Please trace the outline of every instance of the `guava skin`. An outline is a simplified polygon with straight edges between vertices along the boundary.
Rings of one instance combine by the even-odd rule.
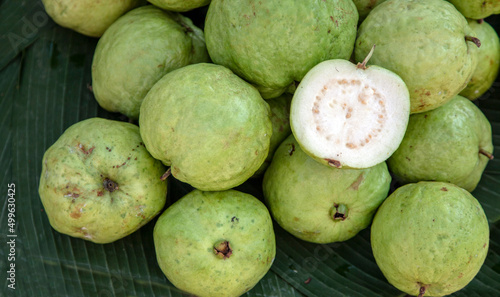
[[[405,183],[423,181],[441,181],[455,184],[471,192],[475,189],[489,160],[487,156],[481,153],[481,149],[491,154],[493,153],[492,132],[490,123],[478,107],[468,99],[458,95],[446,104],[434,110],[418,114],[411,115],[405,136],[399,147],[387,161],[390,170],[399,181]]]
[[[208,5],[210,2],[210,0],[147,0],[152,4],[165,10],[180,12],[185,12],[201,7]]]
[[[122,1],[110,0],[103,0],[99,1],[91,0],[41,0],[48,15],[58,24],[62,26],[73,30],[79,33],[92,37],[100,37],[111,24],[122,15],[130,10],[146,3],[144,0],[126,0]]]
[[[366,169],[341,169],[325,166],[315,161],[304,152],[291,134],[279,147],[275,153],[272,162],[264,175],[263,184],[263,191],[266,203],[273,217],[280,226],[299,239],[315,243],[328,243],[344,241],[353,237],[360,231],[368,226],[377,208],[388,195],[391,178],[385,162]],[[341,213],[337,213],[338,219],[333,218],[342,205],[346,207],[345,218],[340,217]]]
[[[419,295],[421,287],[425,287],[425,296],[440,296],[452,294],[466,286],[477,274],[486,258],[489,246],[489,225],[485,214],[480,204],[469,192],[452,184],[440,182],[420,182],[403,186],[395,190],[382,204],[374,217],[371,229],[371,246],[377,264],[389,282],[397,288],[413,296]]]
[[[190,64],[210,61],[204,42],[203,32],[192,23],[190,19],[177,13],[164,11],[151,5],[133,9],[113,23],[97,43],[92,65],[92,86],[95,97],[101,107],[112,112],[119,112],[134,120],[138,120],[141,103],[147,93],[154,84],[168,72]]]
[[[500,14],[500,2],[497,0],[447,0],[450,2],[467,18],[473,19],[477,20],[485,18],[493,14]]]
[[[174,70],[163,77],[149,92],[142,105],[139,119],[141,135],[148,150],[152,156],[169,166],[174,177],[200,190],[209,191],[225,190],[241,184],[254,174],[263,163],[268,154],[272,129],[269,106],[262,98],[256,89],[223,66],[206,63],[199,63]]]
[[[302,78],[310,68],[322,61],[335,58],[349,59],[353,50],[357,27],[358,15],[356,7],[350,0],[315,1],[297,1],[293,0],[277,1],[256,1],[250,0],[236,1],[212,0],[208,10],[205,23],[205,35],[208,52],[214,63],[226,66],[238,75],[256,86],[265,99],[277,97]]]
[[[411,113],[428,111],[443,105],[465,88],[472,75],[477,63],[477,45],[471,41],[466,41],[466,36],[475,37],[475,33],[468,24],[466,19],[448,2],[440,0],[388,0],[375,7],[361,24],[359,28],[354,52],[356,61],[362,62],[375,43],[377,48],[368,63],[380,66],[396,73],[402,78],[410,91],[411,107]]]
[[[371,11],[374,7],[387,0],[353,0],[353,1],[357,8],[359,15],[359,22],[362,22]]]
[[[250,290],[269,270],[274,260],[276,252],[276,246],[272,220],[266,206],[255,197],[235,190],[230,190],[219,192],[205,192],[194,190],[170,206],[159,218],[155,226],[153,234],[156,255],[159,266],[170,282],[180,289],[200,297],[209,296],[239,296]],[[215,254],[214,247],[220,241],[228,241],[231,253],[223,258]]]
[[[270,145],[268,155],[264,162],[261,166],[255,173],[253,177],[257,177],[263,175],[265,171],[268,167],[272,160],[274,153],[280,144],[292,133],[290,125],[290,108],[292,97],[292,95],[285,93],[276,98],[270,99],[266,101],[269,104],[271,112],[270,119],[271,119],[273,131],[270,140]]]
[[[468,20],[470,27],[476,32],[477,36],[481,42],[481,46],[478,52],[478,64],[467,86],[460,94],[461,95],[471,100],[475,100],[484,94],[492,86],[498,75],[500,66],[500,40],[494,28],[485,21]]]
[[[51,225],[58,232],[97,243],[109,243],[125,237],[138,229],[160,213],[166,202],[168,185],[159,178],[165,172],[165,168],[160,161],[154,159],[147,151],[142,142],[138,127],[129,123],[97,118],[91,118],[72,125],[60,137],[44,154],[39,187],[40,198]]]

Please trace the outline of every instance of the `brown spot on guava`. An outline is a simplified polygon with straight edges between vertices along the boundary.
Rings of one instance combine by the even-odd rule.
[[[328,165],[333,166],[331,167],[341,168],[342,166],[340,162],[341,161],[330,159],[325,159],[326,162],[327,160]]]
[[[119,189],[117,188],[119,188],[117,183],[113,181],[108,178],[105,178],[103,181],[103,185],[104,189],[110,192],[112,192]]]
[[[447,191],[449,190],[445,187],[443,187],[439,190],[443,191]]]
[[[408,156],[404,157],[409,161],[411,161],[411,160]]]
[[[362,172],[357,178],[350,186],[349,188],[350,188],[354,190],[358,190],[358,189],[360,185],[364,179],[364,175]]]

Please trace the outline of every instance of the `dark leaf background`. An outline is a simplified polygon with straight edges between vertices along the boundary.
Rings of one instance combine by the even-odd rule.
[[[0,0],[0,173],[2,198],[0,217],[0,296],[186,296],[168,282],[157,265],[152,237],[155,220],[130,236],[110,244],[101,245],[59,234],[51,228],[38,196],[38,186],[43,152],[71,125],[81,120],[95,116],[125,121],[120,115],[107,112],[98,106],[89,87],[91,83],[90,65],[97,39],[89,38],[54,24],[45,13],[41,2],[36,0]],[[386,281],[373,259],[369,241],[369,228],[347,242],[322,245],[307,243],[293,237],[276,225],[277,255],[270,272],[245,296],[405,296]],[[500,157],[490,162],[474,195],[482,204],[490,221],[491,233],[490,249],[486,261],[478,275],[469,285],[453,296],[500,296]],[[12,261],[8,261],[7,186],[14,182],[16,191],[15,258],[16,290],[8,289],[7,272]],[[500,79],[477,103],[491,122],[494,136],[495,152],[500,152]],[[170,179],[169,196],[172,203],[191,190],[190,186]],[[236,188],[262,199],[261,179],[253,179]],[[206,7],[186,14],[202,27]],[[500,17],[494,16],[486,20],[500,31]]]

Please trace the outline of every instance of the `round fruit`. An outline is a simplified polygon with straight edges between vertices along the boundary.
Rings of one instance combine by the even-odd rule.
[[[466,286],[475,276],[482,266],[487,255],[489,243],[489,225],[481,205],[469,192],[454,185],[440,182],[420,182],[400,187],[385,200],[375,215],[371,229],[371,244],[376,262],[388,281],[397,288],[413,296],[440,296],[452,294]]]
[[[102,36],[106,29],[122,15],[128,11],[146,2],[143,0],[125,0],[121,1],[111,0],[103,0],[99,1],[91,0],[41,0],[48,15],[60,26],[68,28],[85,35],[93,37],[98,37]]]
[[[447,0],[450,2],[466,17],[472,19],[478,20],[483,19],[493,14],[500,14],[500,2],[497,0]]]
[[[209,61],[205,46],[203,33],[200,29],[193,25],[190,19],[177,13],[167,12],[150,5],[132,10],[112,24],[96,45],[92,66],[92,84],[94,95],[100,106],[109,111],[122,113],[132,119],[138,119],[142,101],[152,86],[168,72],[190,64]]]
[[[303,240],[316,243],[327,243],[344,241],[353,237],[361,230],[369,225],[377,208],[387,196],[390,186],[391,178],[385,162],[366,169],[341,169],[329,167],[320,164],[303,152],[291,134],[278,148],[271,163],[264,176],[263,183],[264,197],[273,217],[282,227],[293,235]]]
[[[309,1],[286,0],[282,1],[259,1],[247,0],[235,1],[213,0],[208,9],[205,26],[205,32],[208,52],[214,63],[226,66],[238,75],[256,86],[265,99],[279,96],[289,88],[294,88],[296,81],[300,81],[310,68],[322,61],[336,58],[349,59],[353,50],[359,13],[351,0]]]
[[[141,106],[139,122],[141,135],[148,150],[156,158],[171,167],[171,172],[174,177],[199,189],[209,191],[225,190],[243,183],[257,171],[267,157],[272,129],[269,106],[262,98],[256,89],[223,66],[205,63],[184,66],[167,74],[151,89]]]
[[[233,190],[218,192],[205,192],[194,190],[170,206],[159,218],[155,226],[153,235],[158,264],[163,272],[172,284],[180,289],[200,297],[209,296],[239,296],[253,288],[269,270],[274,260],[276,249],[275,237],[271,218],[265,205],[256,198],[248,194]]]
[[[166,10],[172,11],[183,12],[189,11],[194,9],[197,8],[208,5],[210,2],[210,0],[149,0],[149,2],[156,6]]]
[[[159,179],[165,170],[161,162],[153,158],[144,147],[137,126],[127,123],[98,118],[91,118],[72,125],[60,137],[44,154],[39,189],[40,198],[51,225],[57,232],[99,243],[107,243],[115,241],[128,235],[147,223],[161,211],[166,202],[167,184]]]
[[[270,117],[272,124],[273,130],[272,135],[270,139],[270,145],[268,155],[263,163],[259,169],[255,172],[254,177],[262,175],[268,167],[272,160],[274,153],[280,144],[292,133],[291,131],[289,119],[290,117],[290,106],[292,98],[292,95],[288,94],[284,94],[280,96],[266,101],[269,104],[271,113]]]
[[[304,151],[321,163],[336,167],[363,168],[368,168],[385,161],[396,150],[404,136],[410,112],[410,102],[408,90],[401,78],[392,72],[377,66],[365,67],[365,62],[357,65],[345,60],[336,59],[322,62],[311,69],[300,83],[292,99],[290,120],[293,133]]]
[[[477,185],[488,162],[492,157],[493,149],[491,125],[488,120],[477,106],[469,100],[460,96],[456,96],[451,101],[436,109],[422,113],[411,115],[406,133],[400,146],[388,160],[388,165],[391,171],[398,180],[403,183],[423,181],[440,181],[453,183],[469,191],[474,190]]]
[[[486,22],[484,21],[469,20],[469,24],[476,33],[481,42],[481,46],[478,52],[478,64],[467,87],[459,94],[471,100],[475,100],[484,94],[492,86],[498,75],[500,66],[500,40],[494,28]]]
[[[440,0],[388,0],[375,7],[359,27],[355,48],[355,61],[362,61],[375,43],[377,48],[370,60],[371,64],[378,65],[394,72],[402,78],[409,90],[411,102],[411,112],[416,113],[433,109],[444,104],[465,88],[477,64],[477,49],[479,42],[464,16],[449,2]]]

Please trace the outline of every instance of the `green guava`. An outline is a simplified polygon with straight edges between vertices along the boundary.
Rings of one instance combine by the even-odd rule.
[[[368,169],[341,169],[325,166],[315,161],[304,152],[291,134],[279,147],[275,153],[272,162],[264,175],[263,184],[263,191],[266,203],[273,217],[279,225],[294,236],[303,240],[315,243],[328,243],[344,241],[353,237],[360,231],[369,225],[377,208],[388,195],[391,179],[387,166],[384,162]]]
[[[472,19],[477,19],[475,20],[483,19],[493,14],[500,14],[500,2],[497,0],[447,0],[450,2],[466,17]]]
[[[303,150],[317,161],[326,165],[339,168],[343,167],[354,168],[368,168],[385,161],[398,147],[404,136],[410,113],[410,97],[408,89],[402,79],[394,73],[381,67],[374,65],[366,67],[366,60],[356,65],[346,60],[334,59],[321,62],[308,71],[294,93],[291,106],[290,121],[293,134]]]
[[[209,296],[240,296],[254,287],[269,270],[274,260],[276,252],[276,245],[272,219],[265,205],[253,196],[234,190],[230,190],[218,192],[204,192],[195,189],[169,207],[159,218],[154,228],[153,236],[158,264],[165,275],[172,284],[180,289],[200,297]]]
[[[493,149],[491,125],[480,109],[471,101],[457,94],[451,101],[436,109],[422,113],[411,115],[405,136],[399,147],[388,160],[389,169],[400,182],[407,183],[422,181],[441,181],[455,184],[469,191],[473,191],[477,185],[488,162],[492,157]]]
[[[469,25],[476,33],[481,42],[481,46],[478,52],[478,63],[470,81],[465,89],[459,94],[471,100],[475,100],[481,96],[492,86],[498,75],[500,66],[500,40],[494,28],[485,21],[469,20]]]
[[[359,14],[359,22],[362,22],[375,6],[387,0],[353,0],[354,4],[355,4]]]
[[[138,229],[160,213],[166,203],[167,193],[167,184],[160,179],[165,169],[161,162],[153,158],[144,147],[137,125],[100,118],[90,118],[74,124],[65,131],[53,145],[48,148],[44,155],[39,186],[39,195],[51,226],[58,232],[97,243],[109,243],[125,237]]]
[[[452,184],[440,182],[420,182],[403,186],[395,190],[382,204],[374,217],[371,229],[371,244],[376,263],[388,281],[397,288],[413,296],[441,296],[451,294],[463,288],[473,279],[480,269],[487,255],[489,244],[489,225],[485,214],[480,204],[469,192]]]
[[[205,25],[205,33],[208,52],[215,63],[226,66],[238,75],[256,86],[265,99],[277,97],[291,87],[293,89],[295,81],[300,81],[310,68],[322,61],[336,58],[349,59],[353,50],[358,20],[357,9],[351,0],[313,1],[297,1],[293,0],[275,1],[255,1],[251,0],[233,1],[213,0],[208,9]]]
[[[409,89],[411,102],[411,112],[416,113],[433,109],[444,104],[465,88],[477,64],[477,54],[479,42],[464,16],[457,11],[453,5],[448,2],[440,0],[388,0],[375,7],[359,27],[355,48],[355,61],[362,61],[375,43],[377,48],[370,60],[370,64],[381,66],[398,74],[403,80]]]
[[[92,86],[95,97],[100,106],[109,111],[122,113],[134,120],[138,119],[141,102],[149,90],[157,81],[167,73],[171,71],[193,63],[205,62],[209,60],[205,46],[203,32],[192,23],[190,19],[177,13],[164,11],[151,5],[132,10],[112,24],[99,41],[95,51],[92,66]]]
[[[291,130],[289,118],[290,118],[290,106],[292,98],[292,95],[288,94],[283,94],[278,97],[265,101],[269,104],[271,112],[270,117],[272,125],[273,130],[272,135],[270,139],[270,145],[268,155],[264,162],[259,169],[255,172],[254,177],[257,177],[262,175],[268,167],[272,160],[274,153],[280,144],[292,133]]]
[[[73,30],[79,33],[92,37],[100,37],[111,24],[122,15],[128,11],[141,5],[147,2],[144,0],[125,0],[121,1],[111,0],[103,0],[99,1],[91,0],[41,0],[48,15],[59,25]]]
[[[206,63],[201,63],[186,66],[173,71],[164,76],[148,93],[141,106],[139,122],[141,135],[148,150],[154,157],[170,167],[171,174],[176,178],[201,190],[210,191],[226,190],[241,184],[255,173],[267,157],[272,133],[269,105],[264,101],[256,89],[223,66]]]
[[[196,8],[197,8],[208,5],[210,2],[210,0],[148,0],[149,2],[158,7],[166,10],[180,12],[184,12],[192,10]]]

